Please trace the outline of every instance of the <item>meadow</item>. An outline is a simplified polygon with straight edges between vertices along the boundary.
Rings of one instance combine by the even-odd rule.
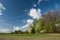
[[[0,40],[60,40],[60,34],[55,34],[51,33],[53,34],[0,34]]]

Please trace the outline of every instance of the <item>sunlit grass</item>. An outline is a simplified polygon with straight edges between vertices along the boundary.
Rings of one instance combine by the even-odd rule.
[[[55,34],[51,33],[53,34],[0,34],[0,40],[60,40],[60,34]]]

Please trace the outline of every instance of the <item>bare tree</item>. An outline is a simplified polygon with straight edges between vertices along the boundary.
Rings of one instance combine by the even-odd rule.
[[[55,24],[59,17],[60,16],[58,11],[55,11],[53,12],[50,11],[48,12],[44,15],[43,19],[45,23],[45,27],[48,32],[55,32],[56,30]]]

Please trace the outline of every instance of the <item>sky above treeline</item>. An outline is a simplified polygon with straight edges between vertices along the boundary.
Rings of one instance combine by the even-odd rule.
[[[0,0],[0,32],[6,32],[17,30],[26,30],[30,24],[31,26],[34,20],[39,20],[37,19],[41,18],[41,16],[45,14],[47,11],[52,10],[52,11],[55,10],[59,9],[60,5],[60,0]],[[6,31],[4,31],[4,30],[5,30]]]

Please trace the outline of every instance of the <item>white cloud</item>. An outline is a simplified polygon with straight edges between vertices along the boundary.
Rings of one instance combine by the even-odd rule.
[[[16,26],[18,27],[13,27],[13,31],[17,31],[20,30],[20,27]]]
[[[28,27],[28,26],[32,25],[32,24],[34,20],[32,19],[28,19],[25,21],[24,19],[23,22],[26,23],[23,27],[22,25],[22,28]]]
[[[34,20],[30,19],[28,19],[27,22],[28,24],[32,24]]]
[[[38,3],[36,4],[38,4],[43,0],[38,0]]]
[[[16,31],[21,30],[22,31],[26,31],[28,28],[30,24],[26,24],[20,27],[16,26],[18,27],[13,27],[13,32]]]
[[[26,31],[31,24],[32,26],[32,24],[34,20],[32,19],[28,19],[24,22],[26,22],[26,24],[20,27],[16,26],[18,27],[13,27],[13,31],[14,31],[17,30],[15,31],[21,30],[22,31]]]
[[[24,28],[28,28],[31,24],[32,26],[32,24],[34,20],[32,19],[27,19],[26,23],[28,23],[21,27]]]
[[[37,5],[38,4],[34,4],[33,7],[36,7]]]
[[[5,11],[5,8],[1,2],[0,5],[0,14],[1,16],[4,9]]]
[[[0,28],[0,33],[10,33],[10,30],[6,28]]]
[[[5,10],[5,8],[1,2],[0,5],[0,9]]]
[[[40,9],[36,9],[32,8],[31,10],[30,8],[30,11],[28,15],[32,17],[34,18],[32,19],[37,19],[41,18],[41,10]]]
[[[3,14],[1,13],[0,13],[1,16]]]
[[[38,2],[37,3],[32,6],[35,7],[43,0],[38,0]]]
[[[20,28],[23,28],[21,29],[29,27],[30,24],[26,24]]]
[[[30,25],[31,24],[26,23],[28,24],[23,25],[20,30],[23,31],[29,30],[28,29]]]

